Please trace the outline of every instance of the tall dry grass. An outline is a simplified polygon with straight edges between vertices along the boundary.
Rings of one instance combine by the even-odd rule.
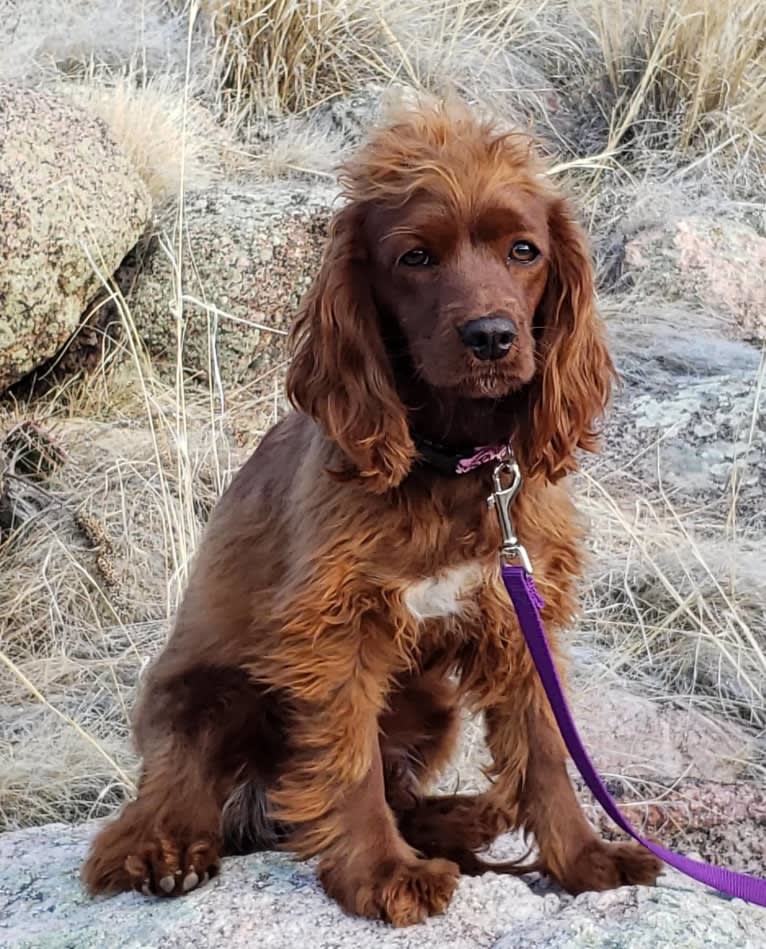
[[[314,0],[205,0],[204,9],[209,14],[215,38],[215,55],[220,71],[220,80],[229,109],[239,114],[261,109],[302,111],[332,95],[348,91],[365,72],[375,75],[375,57],[370,51],[382,41],[381,18],[374,7],[359,0],[345,2]]]
[[[270,392],[229,392],[224,406],[212,391],[180,391],[155,373],[135,335],[129,310],[123,309],[125,353],[102,374],[55,388],[32,404],[0,404],[0,642],[0,829],[48,820],[74,819],[105,814],[134,790],[135,762],[129,737],[129,716],[141,674],[164,642],[209,512],[257,436],[274,422],[276,408]],[[24,460],[48,444],[55,445],[55,463],[36,474]],[[30,428],[31,451],[16,451],[18,427]]]
[[[413,4],[397,0],[382,4],[368,4],[358,0],[202,0],[214,38],[214,61],[228,110],[245,119],[261,113],[300,113],[358,89],[366,82],[399,83],[418,89],[438,88],[446,82],[459,86],[471,71],[474,83],[481,85],[492,72],[501,86],[507,78],[506,53],[515,47],[530,46],[530,40],[541,35],[537,16],[547,5],[523,0],[495,3],[484,0],[438,0]],[[554,34],[547,35],[548,42],[558,50],[562,44]]]
[[[732,136],[766,136],[766,6],[758,0],[744,0],[740,3],[718,3],[713,0],[594,0],[592,7],[605,74],[614,103],[611,114],[609,144],[615,148],[630,134],[641,137],[643,126],[650,126],[653,134],[663,134],[684,150],[700,139],[716,144]]]
[[[450,0],[413,4],[395,0],[382,6],[338,0],[203,0],[214,37],[217,72],[230,108],[242,116],[262,111],[301,112],[359,87],[361,81],[398,82],[425,89],[446,83],[465,86],[494,103],[549,93],[578,98],[585,92],[590,109],[606,112],[608,151],[643,138],[655,146],[687,149],[701,140],[712,145],[743,136],[762,138],[766,133],[766,7],[756,0],[726,5],[709,0],[530,0],[496,3],[479,0]],[[469,63],[474,77],[465,75]]]

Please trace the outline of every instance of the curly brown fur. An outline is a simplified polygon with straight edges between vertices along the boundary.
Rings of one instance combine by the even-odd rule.
[[[419,462],[413,434],[454,448],[511,441],[526,478],[512,516],[534,563],[552,643],[575,613],[575,583],[582,566],[582,542],[563,476],[574,468],[576,450],[596,448],[596,425],[608,400],[613,371],[593,305],[593,277],[585,240],[524,136],[503,134],[453,104],[407,111],[377,132],[345,171],[347,205],[337,214],[322,266],[298,316],[288,390],[298,410],[271,430],[220,501],[203,541],[172,637],[147,678],[134,729],[144,764],[139,796],[95,840],[83,874],[91,892],[134,888],[163,895],[182,893],[216,870],[220,856],[257,846],[284,846],[302,857],[320,855],[320,878],[327,891],[348,911],[409,925],[446,908],[460,872],[481,872],[485,865],[476,854],[509,827],[532,834],[539,853],[537,865],[573,892],[654,880],[659,864],[633,844],[607,845],[588,826],[567,775],[564,750],[498,574],[499,527],[487,505],[492,466],[454,478]],[[488,791],[475,797],[427,798],[423,789],[451,756],[461,704],[485,711],[493,781]],[[513,342],[489,360],[465,340],[468,324],[487,315],[513,324]]]

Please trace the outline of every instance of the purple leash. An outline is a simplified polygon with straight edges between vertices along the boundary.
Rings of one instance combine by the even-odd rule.
[[[514,533],[510,516],[510,504],[521,486],[521,474],[513,460],[500,463],[494,470],[494,491],[489,501],[497,512],[503,536],[502,557],[518,560],[521,565],[502,564],[502,578],[513,603],[519,623],[567,749],[585,783],[611,819],[624,831],[667,864],[693,879],[730,896],[766,907],[766,879],[718,867],[677,854],[643,837],[635,831],[619,809],[593,764],[575,726],[544,630],[540,613],[543,602],[535,586],[527,553]],[[504,472],[511,474],[513,479],[511,486],[503,489],[500,475]]]

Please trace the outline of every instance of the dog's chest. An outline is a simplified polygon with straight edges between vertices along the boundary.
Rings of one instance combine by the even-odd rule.
[[[471,596],[475,594],[485,579],[485,570],[478,561],[468,561],[439,572],[435,575],[411,583],[406,589],[404,595],[404,603],[411,616],[418,622],[426,620],[459,616],[468,608]]]

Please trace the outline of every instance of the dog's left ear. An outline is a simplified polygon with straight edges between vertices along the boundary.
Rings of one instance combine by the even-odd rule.
[[[565,200],[556,197],[549,209],[550,259],[551,270],[536,321],[541,330],[538,346],[539,374],[530,394],[531,431],[522,432],[517,451],[529,474],[541,473],[554,482],[576,468],[575,452],[579,448],[594,452],[598,446],[599,424],[610,397],[615,371],[604,338],[603,328],[595,309],[593,268],[585,234],[572,218]]]

